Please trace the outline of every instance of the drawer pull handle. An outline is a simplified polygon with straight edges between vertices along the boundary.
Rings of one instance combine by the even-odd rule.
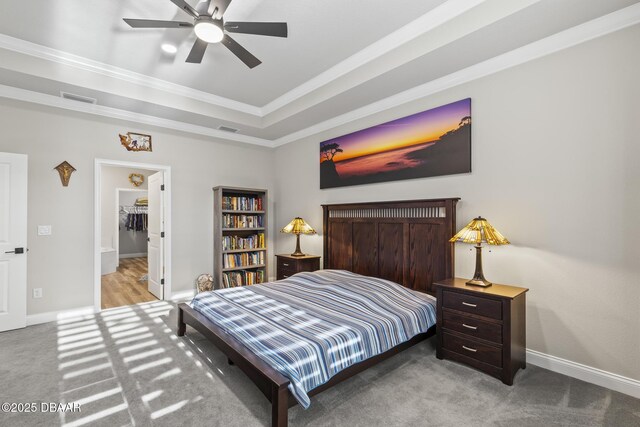
[[[477,349],[474,349],[463,345],[462,348],[468,351],[473,352],[477,352]]]
[[[477,304],[468,303],[463,301],[462,304],[466,306],[472,307],[476,308],[474,307],[477,307]]]
[[[287,267],[290,265],[287,263],[282,263],[282,265]]]
[[[462,326],[469,329],[475,330],[479,329],[475,326],[471,326],[463,323]]]

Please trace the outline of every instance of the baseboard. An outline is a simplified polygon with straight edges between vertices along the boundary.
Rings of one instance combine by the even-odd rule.
[[[195,291],[193,290],[186,290],[188,291],[183,291],[173,292],[171,296],[171,300],[174,301],[192,299],[195,295]]]
[[[527,349],[527,362],[540,367],[587,382],[611,389],[612,390],[632,396],[636,398],[640,398],[640,381],[609,372],[554,356],[529,349]]]
[[[31,326],[55,321],[66,318],[70,318],[76,316],[89,315],[97,312],[93,306],[86,306],[73,309],[56,311],[27,315],[26,320],[26,325]],[[194,290],[188,290],[186,291],[181,291],[172,293],[171,298],[172,301],[176,301],[192,299],[195,294]]]
[[[130,258],[147,257],[148,254],[146,253],[131,253],[129,254],[119,254],[119,258],[121,259],[126,258]]]
[[[91,306],[72,309],[56,311],[27,315],[26,321],[27,326],[31,326],[50,322],[55,321],[66,318],[69,318],[77,316],[88,315],[96,313],[95,307]]]

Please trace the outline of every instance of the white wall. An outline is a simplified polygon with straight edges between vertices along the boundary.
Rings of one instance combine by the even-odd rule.
[[[28,211],[28,315],[93,305],[94,161],[99,158],[172,166],[172,292],[194,289],[192,284],[199,273],[212,272],[213,258],[213,202],[212,187],[218,185],[266,188],[274,195],[272,187],[272,152],[268,149],[237,143],[227,143],[154,128],[139,128],[134,124],[0,99],[0,151],[29,154]],[[132,131],[152,134],[154,152],[128,152],[121,145],[117,134]],[[53,168],[63,160],[69,161],[77,170],[72,176],[68,187],[62,187],[58,174]],[[52,224],[52,236],[37,236],[37,224]],[[43,299],[31,299],[33,287],[43,287]],[[240,168],[245,161],[248,166]]]
[[[640,199],[638,191],[640,180],[640,80],[640,25],[534,61],[320,135],[278,148],[275,155],[277,203],[275,228],[283,227],[293,216],[303,216],[316,230],[322,230],[321,203],[451,197],[462,197],[458,207],[458,229],[476,215],[483,215],[514,244],[484,252],[484,271],[488,280],[527,287],[527,341],[528,348],[640,380],[640,243]],[[319,190],[319,143],[327,139],[464,98],[472,97],[472,174],[402,181],[327,190]],[[474,256],[463,243],[456,248],[456,275],[466,278],[473,274]],[[322,236],[302,236],[302,248],[309,253],[322,254]],[[289,252],[295,244],[290,236],[277,236],[277,252]]]

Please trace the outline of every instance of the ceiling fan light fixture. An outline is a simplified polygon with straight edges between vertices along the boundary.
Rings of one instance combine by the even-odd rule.
[[[216,43],[221,42],[224,36],[224,33],[222,29],[222,24],[221,20],[216,20],[209,18],[205,18],[203,19],[199,19],[195,24],[194,30],[197,37],[202,40],[208,43]]]
[[[177,48],[175,45],[167,43],[164,43],[161,45],[161,49],[166,53],[171,55],[177,53]]]

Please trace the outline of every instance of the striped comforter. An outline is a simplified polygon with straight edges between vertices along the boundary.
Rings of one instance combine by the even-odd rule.
[[[289,389],[303,407],[308,408],[310,404],[308,392],[317,387],[345,368],[386,351],[425,331],[435,324],[435,297],[409,290],[393,282],[340,270],[323,270],[313,273],[299,273],[287,279],[260,285],[232,288],[202,293],[196,296],[190,305],[226,331],[290,380]]]

